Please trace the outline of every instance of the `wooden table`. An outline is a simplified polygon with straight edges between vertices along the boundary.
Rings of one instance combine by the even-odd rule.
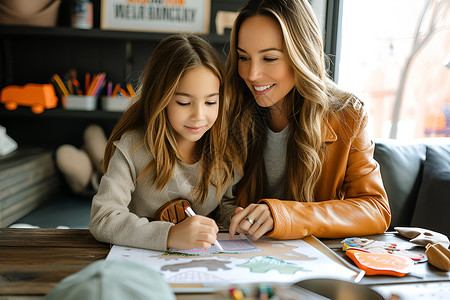
[[[96,241],[88,230],[70,229],[18,229],[0,228],[0,300],[23,300],[40,299],[64,278],[82,269],[95,261],[106,258],[111,245]],[[402,278],[383,276],[365,277],[361,283],[369,286],[378,291],[387,290],[392,294],[402,295],[401,299],[433,299],[433,296],[448,296],[450,292],[450,276],[449,272],[440,271],[426,263],[416,266],[415,271],[423,274],[425,278],[418,278],[408,275]],[[180,294],[176,298],[185,300],[192,299],[231,299],[217,294]],[[338,253],[341,246],[340,240],[322,240],[326,245]],[[373,237],[376,239],[388,241],[405,241],[390,233]]]
[[[88,265],[98,260],[105,259],[110,249],[109,244],[99,242],[92,236],[88,230],[80,229],[22,229],[0,228],[0,300],[37,300],[42,298],[64,278],[82,269]],[[215,294],[183,294],[176,297],[180,300],[196,300],[229,299],[220,297]]]
[[[68,229],[16,229],[0,228],[0,296],[39,295],[43,296],[55,286],[64,278],[80,270],[90,264],[107,256],[110,248],[109,244],[101,243],[95,240],[88,230]]]

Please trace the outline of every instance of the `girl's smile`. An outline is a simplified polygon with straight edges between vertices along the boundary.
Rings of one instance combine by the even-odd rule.
[[[196,133],[199,132],[207,126],[185,126],[187,129],[191,131]]]

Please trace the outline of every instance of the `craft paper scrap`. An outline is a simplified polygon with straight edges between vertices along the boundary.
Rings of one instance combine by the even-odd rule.
[[[233,237],[233,239],[229,239],[227,233],[219,233],[218,237],[218,241],[221,245],[225,251],[220,251],[214,244],[209,248],[199,249],[199,248],[184,250],[176,250],[172,249],[167,253],[175,254],[177,253],[191,255],[203,255],[225,253],[252,253],[257,252],[263,250],[256,246],[248,239],[246,235],[241,234],[238,236]]]
[[[347,251],[349,249],[356,249],[367,252],[371,253],[388,254],[394,254],[407,257],[417,262],[422,262],[427,261],[427,257],[422,253],[415,253],[408,249],[412,248],[411,243],[393,243],[381,241],[359,237],[350,237],[352,238],[347,238],[342,241],[343,245],[343,251]],[[414,248],[417,245],[412,244]]]

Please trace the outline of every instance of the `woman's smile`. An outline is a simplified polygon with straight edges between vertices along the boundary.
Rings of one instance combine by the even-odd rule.
[[[270,91],[275,85],[276,84],[272,84],[270,85],[262,85],[256,86],[258,85],[253,85],[254,93],[257,95],[264,95]]]

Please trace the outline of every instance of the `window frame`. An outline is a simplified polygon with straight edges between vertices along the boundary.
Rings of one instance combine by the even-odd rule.
[[[342,21],[342,14],[343,0],[326,0],[326,10],[324,24],[325,22],[324,51],[329,58],[330,62],[329,69],[329,74],[333,81],[336,82],[338,81],[338,72],[341,47]]]

